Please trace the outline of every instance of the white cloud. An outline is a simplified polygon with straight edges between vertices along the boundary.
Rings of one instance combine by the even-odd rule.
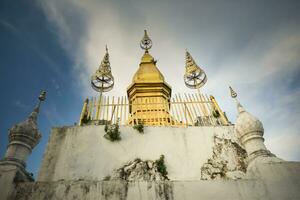
[[[199,65],[203,66],[208,75],[208,83],[202,90],[215,96],[223,109],[228,113],[230,118],[234,123],[236,113],[234,104],[228,95],[228,85],[232,85],[236,88],[242,103],[249,111],[260,118],[265,124],[267,144],[270,149],[283,158],[300,160],[299,156],[295,156],[298,152],[300,129],[298,124],[291,125],[291,121],[297,121],[300,117],[299,107],[300,91],[299,87],[291,91],[289,80],[296,73],[300,71],[299,67],[300,47],[300,29],[289,24],[280,26],[269,31],[256,33],[246,42],[242,39],[238,42],[245,43],[244,47],[234,48],[230,41],[234,43],[238,38],[233,37],[241,28],[228,23],[228,27],[218,19],[209,18],[214,23],[204,22],[202,27],[195,26],[199,20],[205,18],[196,16],[192,21],[188,21],[198,13],[191,11],[183,10],[191,7],[176,9],[163,2],[158,7],[151,3],[130,1],[126,2],[106,1],[82,1],[56,0],[52,1],[44,1],[41,5],[50,21],[55,25],[62,45],[74,60],[74,74],[82,86],[82,96],[95,95],[89,85],[90,75],[95,71],[104,55],[105,45],[108,45],[112,67],[112,71],[116,81],[114,89],[108,95],[124,95],[134,73],[137,69],[142,52],[139,48],[139,41],[143,34],[143,29],[147,29],[154,43],[151,53],[158,61],[158,66],[173,89],[173,93],[180,92],[193,92],[185,87],[182,78],[184,71],[184,49],[188,48]],[[278,147],[280,141],[285,142],[287,147]],[[204,11],[199,14],[212,16],[208,11]]]

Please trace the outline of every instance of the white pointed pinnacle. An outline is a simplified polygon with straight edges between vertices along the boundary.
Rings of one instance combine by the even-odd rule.
[[[249,132],[260,132],[262,136],[264,131],[262,123],[255,117],[246,111],[244,108],[236,98],[237,97],[237,93],[230,87],[229,86],[230,89],[231,97],[235,99],[237,106],[238,115],[237,118],[235,126],[236,131],[237,131],[240,138],[243,142],[243,136]]]
[[[23,121],[14,125],[9,131],[9,144],[6,151],[2,164],[6,162],[7,164],[11,164],[17,166],[21,168],[26,168],[26,161],[27,157],[31,154],[31,152],[34,148],[39,142],[41,137],[41,134],[38,128],[37,121],[40,106],[42,101],[46,100],[46,92],[42,91],[38,98],[40,103],[36,106],[33,110],[31,114]]]
[[[236,98],[237,96],[236,92],[229,86],[231,97],[236,100],[238,113],[237,119],[234,128],[237,135],[236,135],[241,144],[243,145],[247,153],[248,157],[248,161],[249,163],[255,160],[259,162],[270,162],[268,161],[274,162],[280,159],[274,159],[275,155],[270,152],[266,147],[264,143],[264,137],[263,139],[264,131],[263,125],[260,120],[245,110],[243,106],[239,102]]]
[[[237,105],[237,109],[239,114],[246,111],[244,108],[237,99],[237,93],[233,90],[231,86],[229,86],[231,98],[232,96],[233,100],[234,98]]]

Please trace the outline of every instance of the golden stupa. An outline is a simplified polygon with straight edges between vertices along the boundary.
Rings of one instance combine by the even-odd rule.
[[[132,80],[132,84],[129,85],[127,89],[127,94],[129,102],[129,112],[131,115],[128,122],[130,124],[158,125],[163,125],[171,123],[171,118],[169,113],[171,92],[171,88],[165,81],[164,77],[157,67],[156,62],[153,58],[148,51],[151,47],[152,43],[145,30],[145,35],[141,42],[141,47],[146,50],[142,58],[139,67]]]

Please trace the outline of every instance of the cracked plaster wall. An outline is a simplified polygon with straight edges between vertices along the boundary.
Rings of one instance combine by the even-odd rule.
[[[201,168],[206,161],[213,156],[213,150],[215,143],[215,137],[232,139],[233,135],[233,126],[213,127],[185,127],[181,128],[163,127],[145,127],[144,134],[140,134],[131,127],[125,126],[120,127],[122,140],[115,142],[109,141],[102,136],[105,134],[103,126],[96,126],[92,125],[80,127],[76,126],[72,127],[54,128],[51,135],[38,177],[38,181],[78,180],[101,180],[108,175],[110,175],[112,170],[124,165],[124,164],[137,158],[144,160],[156,160],[162,153],[165,157],[165,161],[168,171],[168,176],[170,180],[199,180],[201,177]],[[232,158],[228,157],[228,163],[236,163]]]

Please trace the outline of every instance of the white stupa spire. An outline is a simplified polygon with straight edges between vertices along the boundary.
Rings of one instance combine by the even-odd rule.
[[[238,114],[237,119],[235,125],[235,131],[239,141],[244,147],[248,155],[248,161],[250,165],[253,160],[265,162],[268,161],[276,161],[280,160],[265,147],[263,135],[264,135],[264,130],[262,122],[257,118],[245,110],[245,109],[236,98],[238,94],[230,87],[229,87],[231,95],[236,101]],[[271,157],[273,159],[267,159]]]

